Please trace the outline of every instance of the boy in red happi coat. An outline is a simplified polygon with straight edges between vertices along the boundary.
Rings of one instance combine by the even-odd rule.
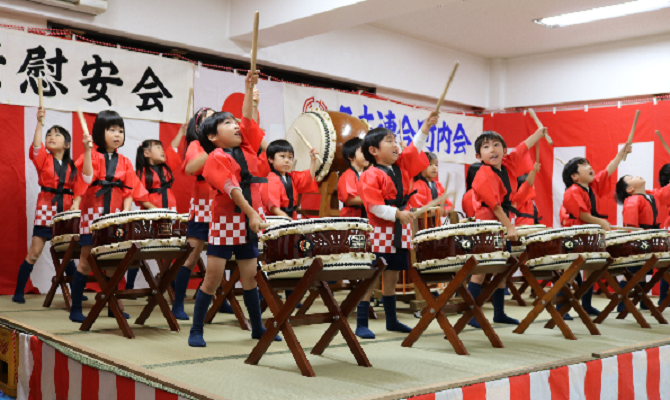
[[[540,164],[536,163],[534,168],[532,171],[517,178],[518,188],[518,192],[514,199],[518,213],[518,214],[514,222],[516,226],[536,225],[539,224],[540,219],[537,207],[534,201],[536,194],[534,188],[534,181],[537,173],[539,172]]]
[[[517,177],[529,172],[534,166],[527,151],[546,133],[546,128],[541,128],[509,153],[505,141],[501,135],[493,131],[485,131],[477,139],[475,143],[476,156],[482,164],[473,181],[473,186],[475,205],[475,216],[477,220],[499,220],[507,230],[507,240],[516,240],[517,232],[510,218],[518,213],[512,202],[517,194],[518,185]],[[506,315],[504,309],[504,292],[505,282],[493,292],[494,318],[495,323],[519,324],[518,320],[512,318]],[[472,275],[468,288],[474,298],[480,296],[484,275]],[[469,323],[472,327],[481,328],[477,321],[473,317]]]
[[[437,123],[438,117],[432,112],[413,142],[400,153],[393,131],[384,128],[377,128],[370,130],[363,140],[362,153],[371,166],[361,174],[358,189],[370,222],[374,229],[372,236],[372,250],[378,258],[384,258],[388,266],[383,273],[383,305],[386,317],[386,330],[407,333],[412,329],[398,321],[396,311],[396,300],[395,289],[400,271],[409,270],[409,250],[411,246],[411,222],[414,218],[413,214],[406,208],[414,191],[410,193],[411,177],[415,176],[429,166],[428,159],[421,150],[425,144],[430,127]],[[369,300],[370,292],[366,297],[367,301],[362,301],[358,304],[356,335],[362,338],[375,338],[374,334],[368,327]]]
[[[608,195],[614,188],[612,176],[625,155],[631,152],[631,146],[624,146],[605,169],[596,174],[587,158],[577,157],[572,159],[565,164],[562,174],[562,178],[566,188],[564,195],[563,206],[566,216],[562,222],[565,227],[587,224],[598,224],[606,231],[610,231],[610,225],[607,220],[608,216],[603,214],[598,211],[597,199]],[[591,305],[593,288],[591,288],[582,296],[582,305],[589,315],[597,315],[601,313]],[[582,278],[579,273],[575,281],[579,284],[583,283]],[[569,314],[565,314],[563,319],[570,320],[573,318]],[[591,274],[585,272],[586,279]]]
[[[362,146],[363,140],[357,137],[351,139],[344,143],[342,150],[343,156],[349,168],[339,176],[337,188],[338,198],[343,205],[340,211],[340,217],[358,217],[367,218],[367,213],[358,192],[358,183],[362,172],[368,167],[369,163],[362,154]]]

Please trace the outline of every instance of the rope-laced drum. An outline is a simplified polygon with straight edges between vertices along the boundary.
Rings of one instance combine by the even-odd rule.
[[[313,260],[318,257],[322,260],[325,270],[370,269],[376,257],[371,251],[370,233],[374,230],[365,218],[342,218],[318,218],[286,222],[267,228],[259,238],[264,247],[266,263],[262,268],[267,274],[269,279],[301,278],[311,265]]]
[[[79,240],[79,229],[81,214],[80,210],[74,211],[67,211],[56,214],[53,218],[51,223],[52,225],[52,231],[53,237],[51,241],[51,245],[55,251],[65,251],[68,247],[72,239]]]
[[[319,153],[323,160],[323,164],[318,163],[315,175],[316,181],[320,182],[328,176],[330,171],[343,172],[349,167],[342,154],[342,147],[345,142],[354,137],[361,137],[367,133],[368,129],[366,125],[355,117],[344,113],[333,111],[323,111],[315,107],[300,115],[292,124],[287,131],[286,140],[293,144],[295,155],[295,162],[294,167],[296,171],[309,170],[311,162],[309,150],[296,131],[296,127],[300,132]]]
[[[641,266],[655,254],[659,257],[659,262],[670,262],[670,245],[669,241],[670,233],[666,230],[658,229],[629,232],[609,232],[606,236],[606,244],[608,253],[616,260],[609,268],[637,267]]]
[[[92,254],[99,259],[122,259],[134,242],[141,245],[143,251],[155,251],[172,250],[180,248],[184,245],[185,237],[174,236],[173,227],[176,221],[180,221],[178,212],[166,209],[151,209],[116,213],[107,215],[94,220],[91,229],[94,241]]]
[[[180,237],[187,235],[187,230],[189,218],[189,213],[179,214],[178,219],[174,220],[173,225],[173,236]]]
[[[529,268],[539,270],[558,270],[568,268],[580,254],[586,259],[586,263],[599,263],[607,260],[610,254],[606,252],[605,237],[605,232],[599,225],[590,224],[563,228],[545,230],[537,233],[527,235],[520,240],[526,247],[529,259],[526,264]]]
[[[505,241],[503,237],[505,230],[502,224],[496,221],[484,221],[471,223],[460,223],[422,230],[417,233],[412,241],[415,247],[417,263],[413,266],[422,273],[433,273],[456,272],[462,268],[470,256],[474,256],[481,265],[503,265],[507,263],[510,253],[505,250]]]
[[[521,241],[521,238],[533,234],[546,230],[547,229],[546,225],[538,224],[536,225],[529,225],[516,227],[518,238],[516,241],[510,241],[511,247],[511,254],[518,258],[526,249],[526,245]]]

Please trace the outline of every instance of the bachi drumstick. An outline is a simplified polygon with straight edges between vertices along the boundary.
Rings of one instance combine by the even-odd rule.
[[[414,211],[411,212],[413,213],[414,217],[418,217],[422,215],[431,208],[439,205],[445,201],[447,197],[446,191],[445,189],[445,193],[441,196],[434,200],[428,203],[424,206]]]
[[[631,146],[633,141],[635,131],[638,118],[640,114],[640,110],[637,110],[635,116],[633,124],[626,146]],[[627,152],[624,152],[623,161],[625,161],[627,157]]]
[[[311,150],[313,147],[306,138],[300,131],[296,126],[295,128],[294,128],[296,132],[300,137],[308,148]],[[320,163],[323,164],[323,160],[321,158],[318,154],[315,154],[315,156]]]
[[[87,126],[81,107],[78,107],[77,113],[78,113],[79,118],[83,133],[87,135],[89,135],[88,127]],[[93,144],[92,142],[88,142],[87,144],[89,148],[93,148]]]
[[[670,148],[663,138],[659,130],[654,131],[659,138],[663,146],[670,155]]]
[[[38,87],[39,103],[39,107],[42,111],[44,109],[43,100],[43,82],[41,77],[39,77],[38,80]],[[45,127],[45,121],[44,117],[41,117],[40,120],[41,125]]]
[[[435,111],[436,114],[439,113],[439,110],[443,103],[447,92],[453,79],[458,68],[460,64],[458,61],[455,64],[451,74],[443,92],[441,96],[438,100]]]

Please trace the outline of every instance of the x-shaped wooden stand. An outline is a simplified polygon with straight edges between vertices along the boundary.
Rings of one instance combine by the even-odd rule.
[[[586,259],[580,255],[569,267],[561,272],[555,271],[531,271],[525,263],[520,266],[521,270],[529,285],[538,296],[533,308],[526,317],[513,332],[519,334],[524,333],[530,325],[545,308],[553,318],[544,327],[551,329],[558,326],[565,338],[571,340],[577,339],[572,331],[564,321],[562,316],[574,307],[580,318],[592,335],[600,335],[599,331],[579,302],[582,296],[600,277],[614,260],[610,258],[606,261],[586,264]],[[570,285],[574,278],[582,270],[593,271],[588,280],[573,292]],[[553,276],[552,281],[553,286],[546,293],[538,281],[539,277],[548,273]],[[560,313],[552,303],[561,291],[565,299],[561,301],[562,307]]]
[[[624,319],[630,312],[642,328],[650,329],[651,325],[646,320],[636,306],[641,299],[647,306],[659,323],[664,324],[668,323],[662,315],[660,310],[653,303],[646,294],[663,276],[670,266],[665,265],[653,276],[651,281],[642,288],[639,283],[642,279],[646,277],[647,273],[655,267],[659,259],[655,254],[633,275],[625,268],[619,268],[605,272],[605,279],[614,292],[610,297],[610,302],[606,308],[602,311],[593,322],[602,323],[613,310],[617,307],[620,302],[623,302],[625,309],[617,315],[617,319]],[[627,283],[624,288],[620,288],[618,282],[614,276],[623,275],[627,278]]]
[[[217,290],[212,305],[206,314],[205,323],[211,324],[218,311],[227,298],[242,330],[251,330],[250,325],[244,314],[240,305],[235,296],[234,290],[236,284],[240,278],[240,273],[236,262],[229,260],[226,264],[226,270],[230,270],[230,278],[226,280],[225,271],[220,286]]]
[[[422,316],[419,322],[412,330],[402,344],[403,347],[412,347],[435,318],[458,355],[468,355],[467,350],[458,336],[471,318],[475,318],[493,346],[497,348],[504,348],[502,342],[483,313],[481,307],[499,286],[501,282],[505,281],[512,270],[521,262],[512,256],[505,265],[485,266],[478,266],[478,262],[474,257],[470,257],[463,267],[457,273],[428,273],[420,274],[414,267],[410,265],[409,273],[415,287],[422,295],[428,304],[422,311]],[[483,284],[481,293],[475,300],[465,286],[466,279],[473,274],[486,274],[488,273],[494,274],[490,282]],[[431,294],[428,287],[428,283],[443,283],[449,282],[443,292],[436,298]],[[453,328],[444,312],[456,312],[465,311]],[[465,302],[457,305],[447,305],[448,301],[454,296],[457,291]],[[521,257],[521,261],[525,261],[525,252]]]
[[[72,238],[68,247],[64,252],[56,252],[52,246],[50,251],[55,270],[55,275],[52,279],[52,285],[46,296],[43,306],[47,308],[50,307],[55,296],[58,287],[60,286],[63,294],[65,305],[69,313],[71,309],[71,295],[67,283],[73,279],[65,276],[65,272],[71,260],[79,258],[80,254],[80,250],[79,241],[74,238]]]
[[[202,259],[203,258],[198,258],[196,265],[194,269],[191,274],[189,279],[204,279],[206,272],[206,268]],[[160,272],[159,274],[162,274],[169,268],[171,260],[157,260]],[[167,292],[170,304],[174,304],[175,294],[172,285],[168,288]],[[193,295],[194,300],[197,293],[196,289],[196,294]],[[160,275],[156,277],[160,280]],[[199,269],[196,273],[195,268]],[[201,281],[200,285],[203,283]]]
[[[355,309],[370,287],[387,266],[383,259],[379,259],[374,268],[357,270],[323,270],[322,260],[317,257],[301,279],[282,279],[268,280],[263,271],[258,271],[256,278],[260,290],[267,302],[268,306],[274,317],[266,321],[266,331],[245,362],[256,366],[273,342],[280,330],[303,376],[314,378],[315,374],[293,330],[294,326],[330,323],[329,327],[311,351],[315,355],[322,355],[337,333],[341,332],[348,346],[359,366],[372,367],[347,320],[347,316]],[[297,316],[292,316],[298,303],[311,287],[316,287],[328,311],[327,313],[319,313]],[[326,282],[338,280],[358,280],[362,281],[347,296],[340,307]],[[277,290],[293,289],[293,293],[287,298],[285,303],[278,297]]]
[[[159,306],[171,330],[177,332],[180,328],[164,296],[172,280],[174,280],[179,270],[193,249],[188,243],[180,249],[161,251],[142,251],[140,244],[134,243],[130,248],[122,260],[97,260],[93,255],[89,255],[89,265],[102,291],[96,295],[96,302],[79,329],[88,332],[107,303],[110,307],[124,336],[128,338],[134,338],[134,334],[125,318],[118,301],[120,299],[148,297],[148,301],[135,323],[140,325],[144,324],[157,304]],[[142,289],[119,290],[118,285],[123,278],[127,270],[135,267],[140,268],[150,288]],[[161,277],[159,281],[155,279],[145,261],[150,259],[159,260],[174,260],[171,267]],[[110,279],[106,281],[103,271],[110,271],[115,270]]]
[[[670,304],[670,295],[669,295],[659,304],[658,309],[661,314]],[[662,278],[663,279],[670,284],[670,271],[666,271]]]

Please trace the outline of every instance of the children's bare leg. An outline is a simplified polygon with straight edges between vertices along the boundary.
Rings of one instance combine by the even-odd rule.
[[[13,296],[12,301],[18,303],[25,303],[24,292],[25,294],[25,287],[33,270],[34,265],[43,251],[46,242],[46,238],[35,236],[33,235],[31,245],[26,258],[21,265],[18,273],[14,296]]]
[[[175,297],[172,308],[172,312],[176,319],[183,320],[190,320],[184,309],[184,302],[191,274],[200,257],[206,241],[192,237],[187,237],[187,242],[192,246],[193,250],[177,275],[174,284]]]

